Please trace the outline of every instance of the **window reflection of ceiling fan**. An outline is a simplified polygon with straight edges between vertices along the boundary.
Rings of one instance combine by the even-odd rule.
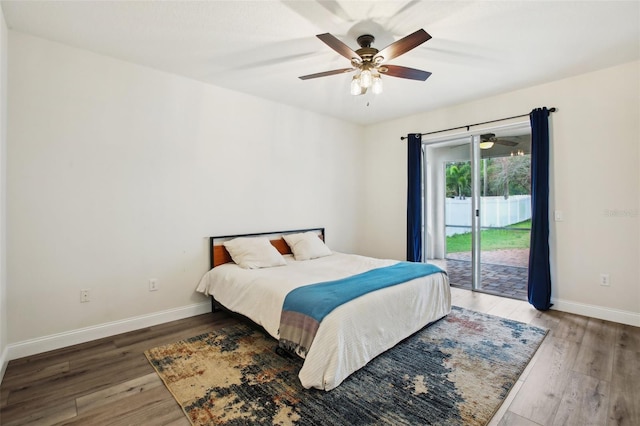
[[[488,133],[480,135],[480,145],[479,143],[481,149],[488,149],[492,148],[495,144],[513,147],[518,145],[518,142],[508,140],[496,137],[494,133]]]
[[[355,51],[334,36],[328,33],[317,35],[319,39],[340,54],[351,61],[351,67],[322,72],[298,77],[305,80],[356,71],[358,73],[353,78],[351,85],[351,94],[356,95],[364,94],[370,87],[374,94],[380,93],[382,89],[381,75],[424,81],[430,76],[431,72],[400,66],[387,64],[385,63],[411,50],[432,38],[425,30],[421,29],[393,43],[381,50],[371,47],[375,39],[371,34],[361,35],[356,39],[361,48]]]

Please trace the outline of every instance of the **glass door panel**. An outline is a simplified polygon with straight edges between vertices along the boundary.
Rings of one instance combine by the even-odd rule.
[[[473,281],[472,254],[472,205],[471,182],[472,177],[471,160],[465,161],[446,161],[445,166],[446,192],[445,211],[446,245],[446,257],[450,281],[453,286],[471,289]],[[468,143],[466,149],[470,149]]]
[[[480,180],[479,191],[480,216],[479,257],[480,275],[478,290],[510,297],[527,300],[527,284],[531,212],[530,135],[523,135],[500,138],[495,138],[496,142],[492,147],[480,150],[479,170]]]

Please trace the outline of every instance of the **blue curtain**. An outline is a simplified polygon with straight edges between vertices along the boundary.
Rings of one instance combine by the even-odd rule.
[[[408,134],[408,164],[407,223],[407,261],[418,262],[422,262],[422,243],[421,239],[422,217],[421,173],[422,149],[421,134]]]
[[[531,130],[531,171],[532,193],[532,218],[528,278],[528,300],[537,310],[547,310],[553,305],[550,303],[551,289],[549,254],[549,158],[549,133],[548,118],[549,112],[546,107],[534,109],[530,114]]]

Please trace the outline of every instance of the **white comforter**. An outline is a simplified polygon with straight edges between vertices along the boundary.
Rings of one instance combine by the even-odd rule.
[[[365,365],[372,359],[431,322],[448,314],[452,310],[449,283],[445,274],[434,274],[367,294],[337,308],[323,320],[299,373],[302,385],[306,388],[333,389],[352,373]],[[330,256],[308,261],[295,261],[291,255],[285,256],[287,266],[251,270],[243,269],[232,263],[222,265],[210,270],[202,279],[196,291],[212,296],[228,309],[248,317],[277,339],[282,305],[288,292],[299,286],[338,279],[376,268],[391,265],[397,262],[335,252]]]

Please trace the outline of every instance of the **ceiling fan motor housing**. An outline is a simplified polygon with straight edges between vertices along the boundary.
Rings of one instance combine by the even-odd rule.
[[[357,41],[361,48],[355,51],[362,59],[362,61],[367,62],[371,62],[374,56],[378,53],[378,49],[371,47],[371,45],[375,40],[374,36],[366,34],[368,35],[362,35],[357,38]]]
[[[491,141],[495,141],[495,134],[493,133],[486,133],[488,134],[484,134],[480,135],[481,141],[486,142]]]

